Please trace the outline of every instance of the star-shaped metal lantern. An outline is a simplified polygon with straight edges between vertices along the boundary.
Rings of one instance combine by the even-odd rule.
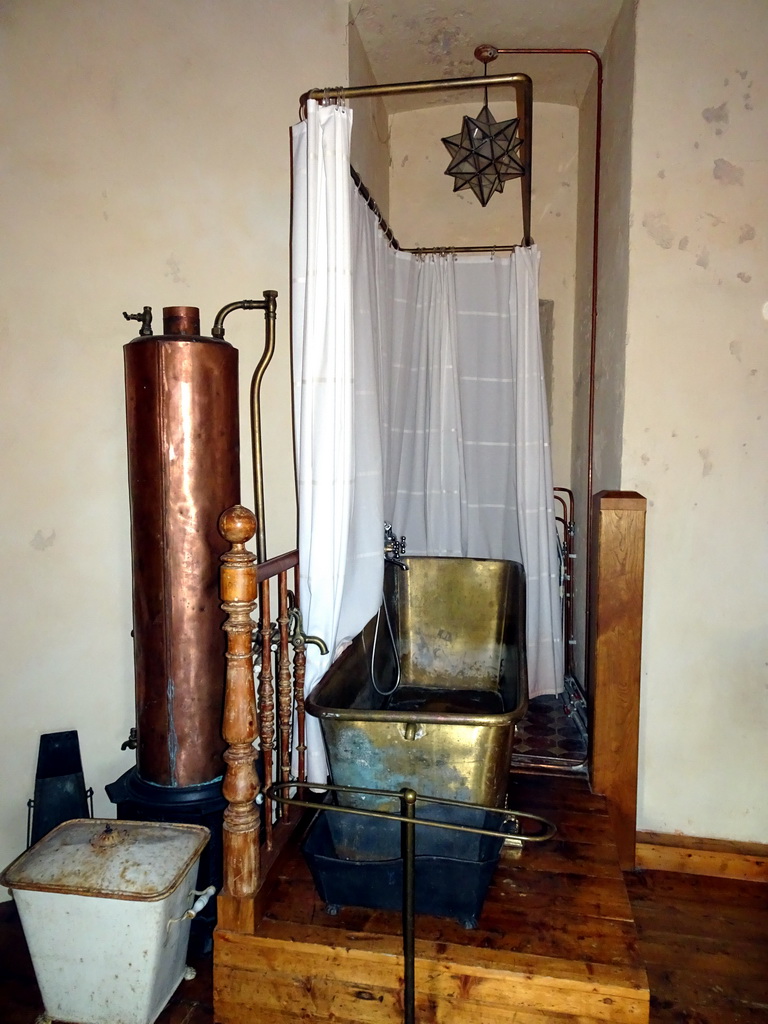
[[[452,158],[445,173],[455,178],[454,192],[470,187],[484,208],[495,191],[502,192],[505,181],[525,175],[525,168],[515,155],[523,141],[516,135],[519,124],[518,118],[497,122],[491,113],[486,102],[477,117],[464,116],[461,133],[442,139]]]

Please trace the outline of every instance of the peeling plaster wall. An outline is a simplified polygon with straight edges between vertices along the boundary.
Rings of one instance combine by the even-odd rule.
[[[115,815],[103,788],[134,763],[134,755],[119,748],[134,720],[131,591],[122,347],[136,332],[120,311],[176,304],[199,305],[206,332],[222,304],[278,288],[277,353],[263,386],[268,549],[272,555],[295,545],[289,363],[289,126],[297,120],[298,96],[313,85],[346,82],[346,2],[306,0],[121,0],[5,0],[0,18],[5,147],[0,229],[8,252],[0,294],[2,461],[0,540],[4,581],[0,649],[0,867],[21,851],[25,845],[26,801],[31,796],[40,733],[78,728],[86,778],[95,791],[96,814]],[[244,312],[227,320],[227,338],[240,349],[244,423],[248,380],[263,341],[263,319]],[[243,502],[252,504],[247,436],[243,431]]]
[[[765,214],[768,191],[768,82],[765,65],[768,7],[763,0],[640,0],[638,7],[632,167],[632,219],[622,487],[639,491],[649,498],[644,629],[639,828],[748,841],[768,842],[766,730],[768,726],[768,472],[768,231]]]
[[[390,182],[391,225],[403,246],[444,246],[518,243],[522,236],[520,184],[514,179],[483,208],[471,192],[452,193],[453,181],[443,173],[450,157],[440,139],[458,132],[463,114],[475,115],[482,105],[481,93],[471,107],[455,104],[398,113],[391,118],[391,148],[392,168]],[[576,220],[578,182],[578,110],[574,107],[552,104],[534,104],[532,234],[542,253],[540,289],[541,298],[554,301],[552,409],[552,443],[554,476],[558,484],[569,486],[571,467],[571,441]],[[514,103],[500,102],[491,96],[489,105],[497,121],[517,116]]]
[[[385,219],[389,220],[389,173],[390,165],[389,142],[389,119],[382,98],[361,98],[349,102],[353,112],[353,127],[351,141],[351,163],[374,198]],[[349,84],[353,86],[368,85],[376,82],[355,23],[350,21],[348,32],[349,56]]]

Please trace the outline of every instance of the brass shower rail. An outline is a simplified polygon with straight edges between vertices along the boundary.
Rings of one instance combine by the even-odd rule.
[[[310,90],[301,97],[300,103],[303,116],[308,99],[323,102],[339,99],[346,100],[364,98],[482,87],[487,88],[500,85],[512,85],[515,89],[522,139],[520,154],[525,171],[521,179],[523,234],[523,245],[532,245],[531,229],[532,79],[528,76],[518,72],[490,76],[421,81],[352,87],[339,87]],[[382,227],[395,245],[394,236],[375,204],[371,207],[377,216]],[[507,246],[472,247],[461,251],[490,251],[511,248]],[[420,252],[445,251],[444,247],[433,249],[403,250]],[[371,204],[370,194],[365,188],[364,197]]]
[[[519,246],[501,244],[478,246],[403,247],[399,242],[393,231],[381,212],[375,200],[354,167],[350,166],[350,173],[357,190],[377,219],[381,229],[393,248],[398,251],[422,255],[433,253],[440,254],[449,252],[476,253],[491,253],[512,251]]]

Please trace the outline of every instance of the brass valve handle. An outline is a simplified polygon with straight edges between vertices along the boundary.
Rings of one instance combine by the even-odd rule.
[[[328,654],[328,648],[324,641],[319,637],[305,634],[303,630],[303,624],[302,615],[300,609],[292,607],[289,614],[290,618],[290,633],[289,640],[295,649],[300,649],[305,647],[310,644],[317,646],[323,655]]]
[[[152,308],[149,306],[144,306],[142,312],[138,313],[130,314],[123,312],[124,318],[128,321],[135,320],[141,322],[142,325],[139,332],[140,336],[153,336],[152,323]]]

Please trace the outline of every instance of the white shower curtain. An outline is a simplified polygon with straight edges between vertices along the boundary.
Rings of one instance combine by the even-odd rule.
[[[382,431],[391,438],[384,473],[384,509],[398,533],[406,534],[410,553],[521,560],[528,580],[526,625],[530,696],[562,691],[563,659],[557,549],[553,503],[549,431],[541,352],[538,298],[538,251],[535,246],[504,255],[449,255],[420,258],[404,253],[395,254],[395,323],[381,356],[382,393],[389,394],[389,414]]]
[[[293,128],[292,317],[295,433],[299,504],[300,598],[306,633],[322,637],[330,651],[325,657],[312,645],[307,649],[306,686],[308,692],[330,663],[339,647],[363,628],[380,604],[383,574],[381,482],[377,392],[373,356],[353,352],[353,306],[350,210],[353,188],[349,172],[349,145],[352,111],[338,106],[321,106],[309,100],[306,120]],[[309,780],[325,782],[328,772],[317,720],[307,717],[307,763]]]
[[[391,249],[371,212],[354,189],[349,173],[350,109],[307,102],[307,120],[293,128],[293,358],[302,604],[306,631],[327,641],[329,655],[308,648],[306,684],[309,691],[346,640],[360,631],[380,605],[383,572],[382,525],[385,518],[408,537],[409,552],[521,559],[527,574],[529,694],[560,692],[563,676],[556,543],[547,417],[538,326],[538,253],[534,246],[506,256],[420,258]],[[308,768],[312,781],[326,779],[325,755],[315,719],[308,718]]]
[[[380,373],[383,393],[390,396],[387,418],[382,425],[382,433],[389,438],[384,483],[385,514],[399,533],[405,534],[411,554],[467,555],[467,504],[458,371],[457,308],[453,264],[445,258],[414,259],[409,253],[390,254],[394,267],[393,327],[380,348]]]

